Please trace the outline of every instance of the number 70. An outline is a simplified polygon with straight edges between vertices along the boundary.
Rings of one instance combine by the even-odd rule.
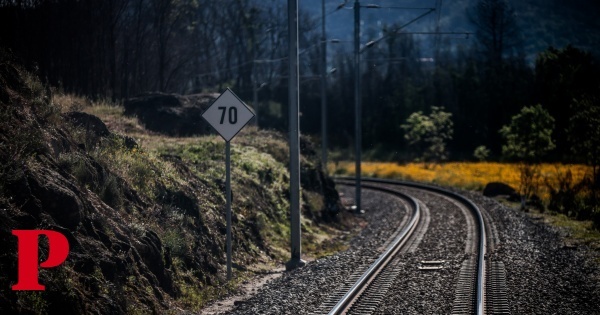
[[[237,108],[235,107],[230,107],[228,111],[227,108],[228,107],[218,107],[218,109],[222,111],[221,115],[220,124],[223,124],[225,119],[226,112],[228,112],[228,122],[231,124],[236,124],[237,122]]]

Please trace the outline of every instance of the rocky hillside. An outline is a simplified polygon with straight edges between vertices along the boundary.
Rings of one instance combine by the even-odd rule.
[[[0,314],[69,314],[182,313],[199,310],[207,301],[236,288],[236,283],[251,275],[256,263],[274,266],[288,260],[289,218],[287,156],[287,144],[282,134],[251,129],[242,133],[232,142],[233,242],[235,282],[225,281],[224,142],[215,136],[177,138],[146,131],[139,123],[123,115],[124,109],[113,104],[95,108],[77,98],[60,97],[4,54],[0,54],[0,218]],[[331,181],[321,172],[314,146],[304,138],[302,142],[303,227],[305,253],[318,256],[330,252],[338,245],[332,237],[346,228],[337,193]],[[11,291],[11,286],[17,282],[17,239],[10,232],[16,229],[52,229],[67,235],[71,248],[69,257],[60,267],[40,270],[40,282],[46,286],[46,291]],[[40,261],[47,255],[47,245],[42,241]],[[95,111],[105,114],[103,119],[88,113]]]

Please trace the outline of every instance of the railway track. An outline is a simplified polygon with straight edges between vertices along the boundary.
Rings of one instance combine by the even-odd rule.
[[[385,292],[385,288],[389,286],[394,278],[390,273],[384,273],[385,269],[390,263],[396,254],[406,243],[415,230],[421,216],[421,210],[417,201],[413,198],[399,191],[374,185],[370,185],[365,183],[363,187],[385,192],[391,194],[409,201],[410,205],[412,209],[410,218],[408,222],[396,235],[391,243],[379,257],[354,283],[328,312],[330,314],[341,314],[346,313],[357,299],[365,292],[369,290],[373,291],[375,289],[378,293],[377,298],[373,298],[365,304],[370,308],[376,305],[378,298],[382,298],[381,292]],[[331,302],[324,305],[320,310],[321,313],[324,308],[328,308]]]
[[[364,178],[361,187],[394,195],[405,200],[411,209],[408,222],[397,233],[381,255],[368,268],[365,272],[356,274],[346,286],[322,305],[315,314],[372,314],[384,299],[387,292],[397,275],[397,265],[402,263],[400,259],[393,259],[398,253],[414,250],[414,245],[426,232],[429,219],[429,212],[424,204],[412,197],[407,191],[419,191],[433,194],[457,205],[468,219],[467,239],[465,251],[467,255],[462,263],[454,293],[454,301],[452,307],[452,314],[507,314],[507,303],[501,293],[504,283],[504,272],[501,262],[495,262],[486,267],[486,249],[488,241],[486,231],[496,233],[493,227],[486,227],[483,212],[470,200],[451,191],[431,186],[407,182]],[[445,261],[428,260],[420,262],[419,270],[435,270],[444,268]],[[353,185],[352,178],[337,178],[338,184]],[[492,235],[489,242],[493,244],[498,236]],[[486,271],[491,274],[489,281],[486,285]]]
[[[476,221],[467,206],[451,197],[429,191],[384,182],[379,184],[363,181],[363,185],[383,185],[390,189],[399,190],[417,199],[421,214],[415,231],[385,268],[360,290],[359,298],[349,303],[346,312],[350,314],[360,313],[376,315],[393,314],[428,314],[477,313],[476,306],[477,261],[470,267],[463,266],[464,261],[477,257],[475,250],[479,247]],[[592,262],[582,250],[565,247],[564,240],[556,231],[496,201],[472,192],[460,192],[481,207],[486,232],[485,283],[483,310],[487,314],[596,314],[600,310],[597,295],[599,284],[595,281],[598,269],[589,269]],[[312,261],[305,267],[283,274],[256,290],[253,296],[238,303],[231,312],[219,312],[219,314],[243,315],[248,314],[296,314],[301,315],[328,314],[332,309],[396,237],[395,233],[403,230],[412,216],[413,210],[408,199],[395,197],[372,189],[364,189],[363,198],[365,212],[361,219],[352,221],[356,225],[340,236],[349,241],[346,249],[335,254]],[[338,185],[338,189],[350,204],[355,187]],[[464,283],[471,283],[470,288],[460,290]],[[467,308],[459,307],[461,298]]]

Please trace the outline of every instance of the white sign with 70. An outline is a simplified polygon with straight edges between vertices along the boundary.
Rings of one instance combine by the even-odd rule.
[[[230,141],[255,115],[228,87],[201,116],[222,136],[225,141]]]

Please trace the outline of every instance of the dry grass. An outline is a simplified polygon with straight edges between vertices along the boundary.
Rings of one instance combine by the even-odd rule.
[[[439,164],[407,163],[402,165],[389,162],[363,162],[361,168],[363,175],[373,177],[402,179],[451,186],[473,190],[482,190],[488,182],[503,182],[515,188],[519,187],[520,175],[516,164],[485,162],[455,162]],[[544,200],[549,200],[549,192],[546,182],[553,187],[557,186],[559,176],[570,170],[572,174],[574,182],[578,182],[591,172],[591,168],[583,165],[547,164],[540,164],[540,176],[537,180],[537,195]],[[329,164],[329,172],[335,174],[354,175],[354,162],[340,162],[336,164]]]
[[[593,226],[593,222],[588,220],[582,221],[574,220],[563,214],[537,213],[531,213],[531,216],[542,218],[544,222],[560,228],[567,231],[564,242],[568,245],[584,245],[589,246],[593,249],[600,250],[600,231]],[[600,265],[600,261],[598,261],[598,265]]]
[[[52,98],[52,103],[59,108],[60,112],[63,113],[73,111],[81,111],[85,107],[91,105],[91,102],[87,99],[83,97],[76,96],[72,94],[57,93],[53,93]]]
[[[107,126],[111,131],[122,134],[126,134],[133,137],[146,135],[151,133],[143,128],[137,118],[124,116],[125,108],[119,104],[116,104],[108,100],[102,100],[92,101],[87,98],[70,94],[66,94],[57,92],[52,95],[52,103],[63,113],[74,111],[84,112],[99,117]]]

